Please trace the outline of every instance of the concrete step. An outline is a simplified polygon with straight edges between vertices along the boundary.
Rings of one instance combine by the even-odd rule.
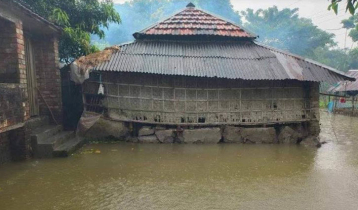
[[[27,128],[31,129],[32,130],[39,128],[46,125],[50,124],[49,117],[47,116],[39,116],[41,117],[36,117],[29,119],[26,123]]]
[[[60,133],[63,129],[64,128],[60,125],[45,125],[33,130],[32,129],[31,140],[32,145],[37,144],[42,142],[46,142],[47,140],[48,139],[56,134]]]
[[[84,145],[85,141],[85,139],[80,137],[75,137],[73,138],[61,145],[60,145],[54,149],[53,156],[56,157],[67,157],[80,148]]]
[[[55,135],[45,139],[42,141],[38,141],[34,149],[34,154],[36,158],[48,158],[53,157],[53,153],[54,149],[59,147],[59,146],[64,144],[69,141],[75,137],[75,133],[72,131],[63,131]]]

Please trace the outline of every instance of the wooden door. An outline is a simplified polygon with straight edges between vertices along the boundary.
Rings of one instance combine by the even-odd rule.
[[[30,116],[38,116],[39,114],[39,109],[37,93],[37,87],[36,74],[34,58],[34,53],[31,41],[30,39],[26,39],[25,42],[25,50],[26,70],[27,85],[28,95],[28,99],[30,110]]]

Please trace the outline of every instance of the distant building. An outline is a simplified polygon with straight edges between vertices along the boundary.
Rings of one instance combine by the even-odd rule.
[[[32,11],[20,1],[16,0],[9,1],[0,1],[0,163],[11,159],[23,159],[29,154],[30,148],[30,131],[25,125],[30,119],[34,121],[41,121],[43,117],[50,116],[50,109],[57,121],[61,122],[62,113],[61,96],[61,89],[58,52],[58,38],[61,32],[60,28]]]
[[[89,80],[85,82],[84,91],[87,101],[87,107],[96,106],[90,102],[98,92],[99,82],[105,86],[103,105],[107,117],[118,121],[156,125],[179,126],[245,126],[267,127],[266,126],[304,125],[311,135],[317,136],[319,132],[319,82],[336,82],[355,79],[336,70],[310,60],[259,44],[254,40],[258,37],[250,33],[241,27],[200,9],[196,9],[193,4],[189,4],[184,10],[165,20],[134,34],[136,41],[121,45],[120,50],[112,55],[109,61],[104,62],[94,68],[94,72]]]
[[[358,105],[357,101],[358,87],[358,70],[348,70],[347,75],[356,79],[355,81],[342,81],[333,86],[328,89],[329,97],[330,104],[328,107],[329,110],[335,113],[343,114],[352,116],[356,116],[358,115],[357,111]],[[333,93],[334,97],[331,97]]]
[[[328,92],[335,93],[346,93],[346,94],[354,96],[358,94],[358,80],[357,82],[358,76],[358,70],[349,70],[347,73],[347,75],[356,79],[355,81],[342,81],[340,82],[328,89]]]

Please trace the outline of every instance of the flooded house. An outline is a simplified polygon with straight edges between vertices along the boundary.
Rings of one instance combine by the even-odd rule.
[[[58,37],[60,36],[62,29],[37,14],[21,1],[13,0],[15,1],[0,1],[0,118],[0,163],[6,162],[12,160],[24,159],[30,156],[41,146],[48,147],[52,147],[55,143],[59,146],[58,138],[57,134],[69,139],[70,134],[62,131],[62,118],[61,87],[59,67],[58,46]]]
[[[357,100],[358,88],[358,70],[348,70],[347,75],[352,77],[356,79],[356,81],[342,81],[332,86],[327,90],[328,94],[327,93],[328,97],[329,104],[328,106],[329,110],[335,113],[356,116],[358,115],[358,104]]]
[[[132,135],[126,139],[130,141],[166,143],[170,142],[203,143],[234,142],[243,143],[298,143],[308,137],[317,137],[320,131],[319,120],[319,82],[336,82],[355,79],[334,69],[304,58],[263,45],[255,41],[257,36],[230,22],[200,9],[190,3],[184,10],[156,24],[134,34],[135,41],[123,44],[105,61],[92,68],[91,76],[84,84],[84,96],[87,109],[99,108],[105,119],[110,121],[104,128],[116,125],[121,129],[128,129]],[[103,96],[97,92],[104,86]],[[115,135],[122,135],[121,131],[115,129]]]

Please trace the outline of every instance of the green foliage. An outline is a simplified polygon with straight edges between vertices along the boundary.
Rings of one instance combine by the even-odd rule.
[[[354,15],[356,10],[358,7],[358,0],[347,0],[345,5],[346,11],[348,11],[353,15]],[[342,0],[331,0],[331,4],[329,5],[328,10],[332,10],[337,14],[338,12],[340,3],[342,3]]]
[[[244,26],[251,31],[258,35],[259,35],[259,41],[265,44],[281,49],[287,50],[293,53],[303,56],[310,56],[316,48],[332,47],[336,45],[333,39],[334,35],[326,32],[318,28],[314,25],[310,19],[302,18],[298,17],[298,9],[287,9],[280,10],[275,6],[264,10],[260,9],[256,11],[249,9],[241,13],[247,21]]]
[[[348,29],[354,28],[355,26],[356,18],[357,20],[356,16],[352,16],[347,19],[341,21],[342,25],[343,23],[343,28]]]
[[[343,28],[347,28],[345,29],[350,30],[349,35],[355,43],[356,42],[358,41],[358,19],[357,15],[354,15],[348,18],[349,19],[342,20]]]
[[[351,69],[358,69],[358,49],[349,50],[347,49],[338,49],[333,39],[334,35],[319,29],[313,24],[311,20],[299,17],[297,13],[299,9],[288,9],[278,10],[277,7],[272,7],[265,10],[260,10],[254,11],[250,9],[242,13],[245,19],[249,22],[245,23],[246,28],[259,35],[259,41],[271,46],[289,51],[314,60],[345,72]],[[349,32],[354,41],[358,41],[358,32],[355,27],[357,19],[354,15],[343,23],[345,28],[355,28]]]
[[[103,29],[108,28],[110,23],[114,23],[118,24],[121,20],[119,15],[114,8],[113,2],[110,0],[104,0],[100,1],[96,0],[23,0],[27,3],[34,9],[34,11],[58,25],[62,27],[64,31],[60,39],[59,48],[60,59],[65,62],[68,63],[77,58],[83,55],[98,51],[98,48],[90,44],[91,38],[91,34],[96,35],[101,39],[103,39],[105,35]]]
[[[320,62],[327,65],[340,70],[346,72],[351,68],[351,64],[350,60],[351,60],[348,54],[347,50],[341,49],[330,49],[327,47],[323,47],[321,48],[317,48],[313,50],[313,55],[312,53],[311,58]]]

